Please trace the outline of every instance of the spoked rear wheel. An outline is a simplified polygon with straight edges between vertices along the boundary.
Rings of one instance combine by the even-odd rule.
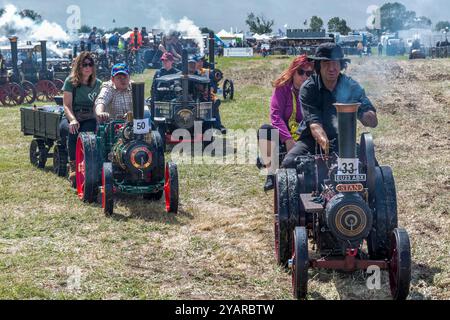
[[[397,228],[393,232],[391,238],[391,245],[389,269],[389,282],[392,296],[394,300],[405,300],[409,294],[409,290],[411,277],[411,253],[409,237],[405,229]]]
[[[164,190],[166,206],[166,212],[177,213],[178,209],[179,196],[178,183],[178,176],[177,167],[175,163],[171,162],[167,162],[165,170],[165,179]]]
[[[307,292],[308,272],[309,265],[308,242],[307,232],[305,227],[296,227],[294,232],[293,243],[292,270],[292,280],[293,292],[294,298],[301,300],[306,299]]]
[[[23,81],[21,84],[22,88],[24,92],[24,103],[31,104],[36,100],[37,92],[35,87],[31,82],[27,81]]]
[[[8,83],[3,86],[4,94],[2,94],[2,103],[7,106],[13,106],[20,105],[23,103],[24,99],[24,91],[21,86],[16,83]]]

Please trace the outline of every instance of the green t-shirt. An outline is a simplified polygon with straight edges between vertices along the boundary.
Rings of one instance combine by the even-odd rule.
[[[92,109],[92,115],[85,114],[80,118],[95,118],[94,113],[94,106],[95,100],[99,94],[102,82],[98,79],[96,79],[95,85],[92,87],[86,85],[82,85],[76,88],[75,100],[72,103],[72,109],[75,113],[79,113],[77,109],[82,108],[81,113],[88,113],[87,108]],[[64,83],[63,91],[73,93],[73,86],[70,77],[67,77]],[[76,116],[78,120],[78,115],[76,115]]]

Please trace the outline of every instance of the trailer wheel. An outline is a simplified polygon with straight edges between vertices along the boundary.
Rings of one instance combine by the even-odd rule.
[[[68,153],[64,146],[58,145],[56,145],[53,150],[53,172],[59,176],[64,178],[67,174]]]
[[[175,163],[169,161],[166,165],[165,174],[164,195],[165,193],[166,210],[167,212],[176,213],[178,212],[179,193],[178,176],[177,167]]]
[[[47,157],[48,151],[43,140],[37,139],[33,139],[30,145],[30,163],[34,166],[38,168],[44,168],[47,160]]]
[[[308,241],[307,232],[305,227],[296,227],[294,232],[293,241],[293,249],[294,247],[292,258],[292,280],[293,292],[294,298],[301,300],[306,299],[307,292],[308,274],[309,262],[308,245]]]
[[[274,208],[275,212],[274,219],[275,247],[275,256],[277,263],[282,266],[287,266],[288,261],[292,252],[291,247],[291,240],[289,224],[289,197],[287,177],[287,169],[279,169],[276,174],[275,180],[274,197]]]
[[[234,84],[232,80],[227,79],[224,81],[223,88],[223,96],[225,100],[228,99],[233,100],[234,96]]]
[[[409,290],[411,277],[411,253],[409,237],[405,229],[399,228],[395,228],[391,235],[390,261],[389,266],[389,282],[392,296],[394,300],[405,300],[409,294]]]
[[[396,193],[394,177],[391,168],[387,166],[375,167],[376,183],[374,197],[374,204],[372,205],[373,215],[373,227],[371,232],[368,237],[368,246],[369,254],[372,259],[383,259],[387,257],[389,253],[391,237],[392,232],[398,226]]]
[[[91,203],[95,201],[97,192],[99,173],[98,163],[99,161],[97,153],[96,140],[95,134],[87,132],[81,132],[78,137],[76,148],[76,181],[77,193],[80,200]]]
[[[31,104],[36,100],[37,92],[35,87],[31,82],[27,81],[22,81],[21,85],[24,92],[24,102],[28,104]]]
[[[112,163],[108,162],[103,164],[102,173],[102,190],[101,188],[102,196],[102,207],[105,215],[110,217],[113,213],[114,203],[113,184],[114,186]]]

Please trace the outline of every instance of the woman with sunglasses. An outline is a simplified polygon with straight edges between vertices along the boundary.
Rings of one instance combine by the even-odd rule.
[[[64,93],[63,98],[64,112],[64,116],[60,124],[60,130],[61,140],[63,147],[67,143],[69,158],[69,179],[75,188],[75,159],[76,143],[79,132],[96,131],[96,119],[94,109],[94,102],[100,91],[101,81],[96,78],[96,70],[93,58],[89,52],[84,51],[74,60],[71,72],[69,76],[65,81],[63,88]]]
[[[270,110],[270,114],[271,124],[265,124],[258,130],[258,139],[261,156],[258,160],[258,168],[269,168],[266,182],[264,186],[265,192],[274,188],[274,173],[278,166],[272,162],[278,158],[281,162],[280,154],[285,154],[291,150],[294,146],[299,137],[296,132],[299,124],[302,120],[302,113],[299,95],[299,90],[302,85],[314,72],[313,64],[306,55],[302,55],[295,58],[290,65],[273,83],[274,91],[271,99]],[[278,133],[278,142],[272,133]],[[272,149],[279,153],[272,156]],[[274,144],[278,143],[278,148]]]

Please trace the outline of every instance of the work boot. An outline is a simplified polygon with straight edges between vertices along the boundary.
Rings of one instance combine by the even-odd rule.
[[[221,133],[221,134],[225,135],[227,133],[227,129],[222,125],[221,126],[220,124],[219,129]]]
[[[266,181],[264,187],[264,191],[266,192],[270,190],[273,190],[274,188],[275,181],[274,180],[274,176],[272,173],[271,175],[267,175]]]
[[[75,188],[76,188],[76,164],[75,160],[71,160],[70,162],[69,160],[69,176],[68,178],[70,182],[72,187]]]

